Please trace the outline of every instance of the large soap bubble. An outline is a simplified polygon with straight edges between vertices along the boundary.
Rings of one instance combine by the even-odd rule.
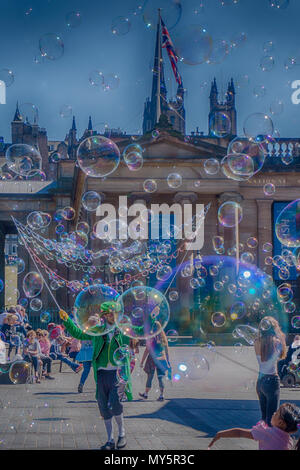
[[[218,219],[221,225],[225,226],[226,227],[233,227],[241,222],[243,215],[242,211],[242,207],[236,202],[232,201],[225,201],[220,207],[218,211]]]
[[[29,378],[30,374],[30,365],[28,362],[22,361],[16,361],[11,364],[9,371],[9,377],[12,383],[15,384],[25,384]]]
[[[64,44],[62,38],[58,35],[54,33],[47,33],[42,36],[39,41],[39,46],[42,57],[44,57],[50,60],[56,60],[63,56],[64,52]]]
[[[118,147],[114,142],[107,138],[97,135],[86,138],[79,146],[77,152],[77,160],[80,167],[87,176],[98,178],[104,177],[114,172],[120,164],[120,152]]]
[[[74,317],[77,324],[81,330],[92,336],[100,336],[108,333],[114,329],[116,325],[115,323],[109,323],[105,317],[101,313],[101,303],[114,301],[117,298],[119,294],[111,287],[100,284],[95,284],[85,288],[77,295],[74,306]],[[112,304],[112,309],[114,305],[119,306],[116,304]]]
[[[188,27],[184,28],[180,34],[175,38],[175,45],[176,51],[178,55],[183,62],[188,65],[197,65],[207,61],[212,53],[213,46],[213,42],[211,36],[207,33],[206,29],[199,25],[189,25]]]
[[[277,218],[275,228],[276,235],[279,241],[285,246],[292,247],[296,247],[300,246],[300,199],[297,199],[286,206],[281,212]]]
[[[9,169],[15,173],[19,175],[26,176],[31,170],[36,169],[38,170],[41,169],[42,163],[42,159],[40,154],[38,150],[33,146],[25,144],[12,144],[6,151],[6,162]]]
[[[180,20],[182,12],[182,6],[180,0],[145,0],[143,4],[141,9],[142,17],[147,29],[155,29],[157,25],[158,19],[158,8],[161,8],[163,12],[163,19],[168,29],[170,30],[176,26]]]
[[[159,334],[166,326],[169,320],[170,311],[168,301],[162,293],[156,289],[148,286],[137,286],[129,289],[122,294],[117,300],[119,307],[116,318],[117,325],[124,334],[132,338],[145,339],[151,338]]]
[[[41,293],[43,286],[43,280],[40,274],[36,272],[30,272],[28,273],[27,273],[23,280],[23,290],[26,297],[30,298],[35,297]]]

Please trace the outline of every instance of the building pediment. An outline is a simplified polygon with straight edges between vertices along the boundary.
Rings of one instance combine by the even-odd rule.
[[[145,149],[144,153],[144,157],[163,158],[170,158],[174,157],[179,158],[207,158],[226,155],[226,149],[214,144],[210,144],[204,141],[202,143],[200,137],[196,146],[190,142],[186,142],[171,135],[163,135],[158,138],[149,142],[138,142]]]

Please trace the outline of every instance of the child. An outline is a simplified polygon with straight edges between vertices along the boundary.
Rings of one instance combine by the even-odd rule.
[[[35,372],[36,383],[40,383],[40,374],[42,362],[40,358],[41,351],[40,347],[39,342],[36,337],[36,333],[34,330],[30,330],[27,334],[27,339],[24,343],[24,359],[25,361],[33,363],[34,368]]]
[[[37,339],[38,339],[41,351],[40,358],[42,360],[43,366],[43,375],[46,379],[53,380],[54,380],[54,377],[50,376],[52,361],[52,359],[49,354],[50,354],[50,348],[51,344],[48,337],[49,335],[47,330],[43,330],[39,329],[37,331]]]
[[[17,325],[17,316],[13,314],[9,313],[6,318],[5,322],[2,327],[1,330],[5,337],[5,342],[9,343],[8,356],[8,361],[10,361],[10,355],[14,346],[16,350],[16,354],[20,354],[20,348],[23,340],[26,335],[26,331],[22,325]]]
[[[234,428],[218,432],[209,445],[207,450],[209,450],[215,442],[221,438],[232,438],[236,437],[252,439],[258,441],[259,445],[259,450],[291,450],[295,448],[295,444],[291,434],[296,433],[300,422],[300,410],[296,405],[289,403],[284,403],[279,408],[272,416],[271,421],[272,427],[268,427],[266,423],[262,421],[258,422],[252,429],[248,429]]]

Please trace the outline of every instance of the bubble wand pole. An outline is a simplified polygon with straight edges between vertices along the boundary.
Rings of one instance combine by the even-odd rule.
[[[61,310],[61,308],[58,303],[56,299],[51,291],[40,270],[38,267],[36,262],[31,254],[24,237],[19,229],[18,225],[18,221],[12,216],[11,216],[19,234],[25,246],[28,253],[29,253],[30,257],[33,262],[43,281],[43,282],[46,286],[54,302],[59,310]]]

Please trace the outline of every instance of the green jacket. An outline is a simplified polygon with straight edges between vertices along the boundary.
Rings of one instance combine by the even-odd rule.
[[[74,323],[69,317],[63,324],[72,337],[81,340],[88,340],[92,341],[93,351],[92,363],[96,385],[96,399],[97,397],[97,371],[100,366],[105,367],[107,366],[108,360],[112,365],[116,365],[113,358],[114,353],[121,345],[129,345],[130,338],[119,332],[112,337],[110,342],[108,335],[96,336],[92,336],[85,333],[79,328]],[[126,389],[126,393],[128,400],[132,400],[132,387],[130,371],[130,360],[128,357],[124,366],[125,373],[128,378]]]

